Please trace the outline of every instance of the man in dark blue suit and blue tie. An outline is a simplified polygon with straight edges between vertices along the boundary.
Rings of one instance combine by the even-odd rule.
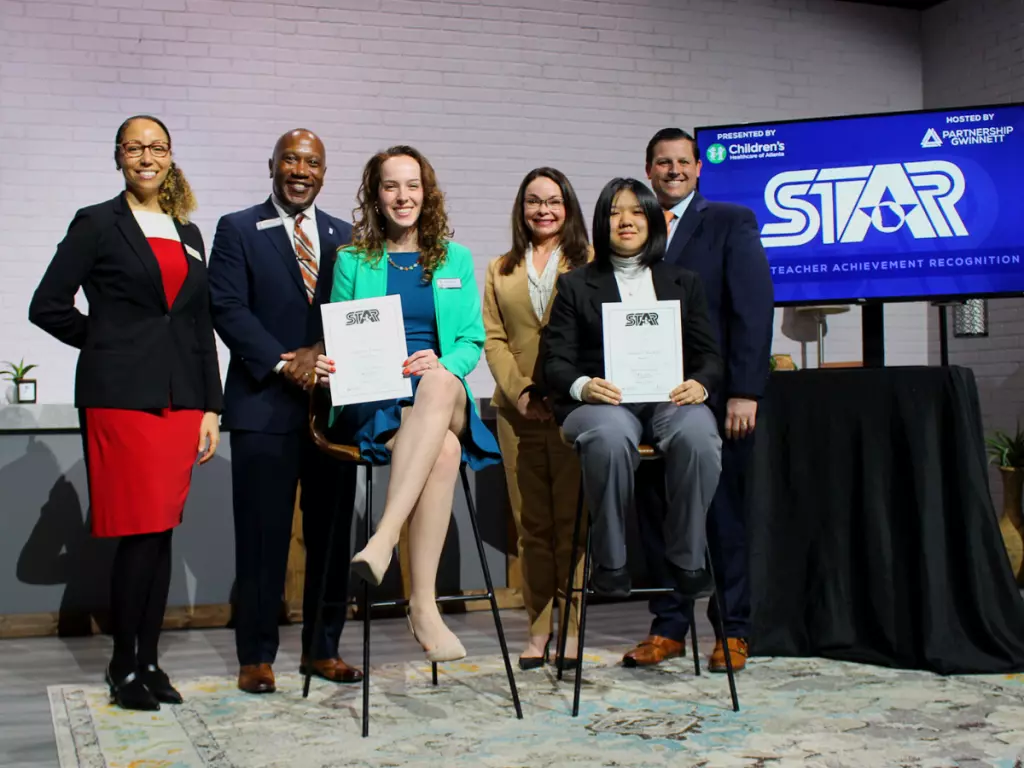
[[[276,690],[272,666],[278,649],[278,614],[283,593],[297,484],[301,482],[301,504],[306,555],[302,673],[311,664],[313,674],[337,682],[358,682],[363,674],[337,656],[346,608],[325,609],[322,631],[314,638],[312,630],[332,515],[343,514],[334,542],[342,553],[347,552],[355,485],[355,468],[335,463],[316,449],[308,433],[308,406],[316,355],[323,350],[320,304],[329,298],[337,248],[351,241],[351,225],[313,206],[326,172],[325,148],[315,133],[299,129],[284,134],[276,144],[269,166],[273,192],[266,202],[220,219],[210,255],[209,275],[214,327],[231,352],[225,390],[222,426],[230,432],[236,555],[236,646],[240,667],[238,688],[251,693],[268,693]],[[328,580],[328,599],[342,602],[347,594],[348,555],[341,555]]]
[[[669,128],[657,132],[646,148],[646,172],[665,214],[669,237],[665,260],[699,274],[726,369],[722,385],[709,394],[709,405],[717,417],[722,438],[722,468],[718,487],[707,516],[707,532],[718,591],[724,608],[723,622],[735,670],[745,666],[750,625],[750,603],[744,499],[744,481],[752,445],[758,406],[768,380],[774,312],[774,294],[769,265],[763,249],[755,215],[751,210],[734,204],[708,201],[695,190],[702,166],[696,139],[681,129]],[[679,594],[657,596],[649,602],[654,618],[649,636],[623,657],[625,666],[648,666],[685,653],[689,607]],[[664,502],[664,478],[659,464],[642,464],[636,482],[640,529],[655,580],[671,586],[671,578],[664,572],[664,547],[661,537]],[[723,638],[718,638],[708,666],[713,671],[726,671]]]

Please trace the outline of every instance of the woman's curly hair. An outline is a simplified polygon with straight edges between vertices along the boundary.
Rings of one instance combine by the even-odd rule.
[[[381,169],[384,162],[390,158],[407,156],[417,161],[420,168],[423,197],[420,216],[417,223],[420,254],[419,261],[422,267],[425,282],[430,282],[434,271],[444,263],[448,243],[453,234],[449,226],[443,195],[438,186],[434,170],[429,161],[417,150],[407,145],[396,145],[378,153],[371,158],[365,166],[357,196],[357,206],[353,211],[353,226],[352,249],[362,252],[366,259],[374,263],[378,262],[384,255],[386,236],[386,218],[378,209],[377,202],[381,184]]]
[[[180,167],[172,161],[170,168],[159,190],[158,199],[161,209],[182,224],[188,223],[190,214],[198,207],[192,190]],[[121,147],[125,131],[131,123],[137,120],[148,120],[158,125],[167,137],[169,146],[173,146],[169,131],[164,123],[158,118],[148,115],[135,115],[125,120],[118,129],[115,139],[115,161],[118,171],[122,166]]]

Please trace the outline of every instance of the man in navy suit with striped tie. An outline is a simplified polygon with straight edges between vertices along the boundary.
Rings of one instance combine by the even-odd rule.
[[[309,388],[313,386],[316,355],[323,350],[320,304],[329,299],[337,247],[350,242],[352,226],[314,207],[326,170],[326,152],[320,139],[309,130],[297,129],[280,136],[269,163],[273,193],[264,203],[220,218],[210,256],[209,277],[215,330],[230,350],[222,426],[230,433],[236,556],[235,636],[239,667],[238,688],[249,693],[270,693],[276,689],[273,671],[279,640],[277,625],[285,578],[297,484],[301,482],[301,504],[306,555],[302,673],[310,664],[314,675],[337,682],[359,682],[363,672],[349,666],[337,655],[346,608],[325,609],[322,630],[313,638],[313,625],[331,517],[342,514],[334,542],[339,552],[328,580],[327,600],[342,602],[347,595],[349,534],[355,487],[355,468],[333,462],[314,447],[307,427]]]

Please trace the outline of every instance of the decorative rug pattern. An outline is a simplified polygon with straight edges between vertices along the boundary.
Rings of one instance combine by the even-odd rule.
[[[439,666],[439,686],[431,685],[430,664],[417,662],[372,668],[370,737],[361,739],[361,685],[339,686],[315,678],[308,699],[302,699],[300,675],[280,675],[276,695],[252,696],[236,690],[234,676],[175,681],[186,702],[154,713],[126,712],[109,705],[105,686],[52,686],[48,690],[61,768],[312,768],[426,766],[480,766],[488,768],[595,766],[614,768],[771,766],[776,767],[985,766],[1024,767],[1024,676],[947,677],[819,659],[754,658],[737,678],[741,712],[731,711],[726,675],[694,674],[690,658],[678,659],[647,670],[620,667],[621,650],[586,653],[580,714],[571,718],[572,672],[559,684],[553,668],[517,674],[524,719],[516,721],[500,655]]]

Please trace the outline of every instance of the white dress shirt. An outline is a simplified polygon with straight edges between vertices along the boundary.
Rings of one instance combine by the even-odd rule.
[[[675,216],[668,230],[668,238],[666,242],[666,249],[671,242],[678,224],[688,207],[694,196],[695,192],[691,192],[690,194],[670,209]]]
[[[307,237],[313,247],[314,258],[318,268],[320,260],[320,247],[319,234],[315,217],[316,213],[315,206],[312,204],[301,212],[305,217],[300,225],[303,232]],[[295,224],[297,214],[290,214],[286,212],[279,202],[276,196],[272,194],[271,199],[274,206],[282,221],[290,245],[294,252]],[[277,363],[274,369],[274,373],[279,373],[287,362],[282,360]]]
[[[533,261],[533,248],[532,243],[527,246],[525,254],[530,300],[538,320],[542,320],[554,289],[555,282],[558,275],[558,265],[561,258],[561,246],[555,246],[542,272],[538,274]]]

